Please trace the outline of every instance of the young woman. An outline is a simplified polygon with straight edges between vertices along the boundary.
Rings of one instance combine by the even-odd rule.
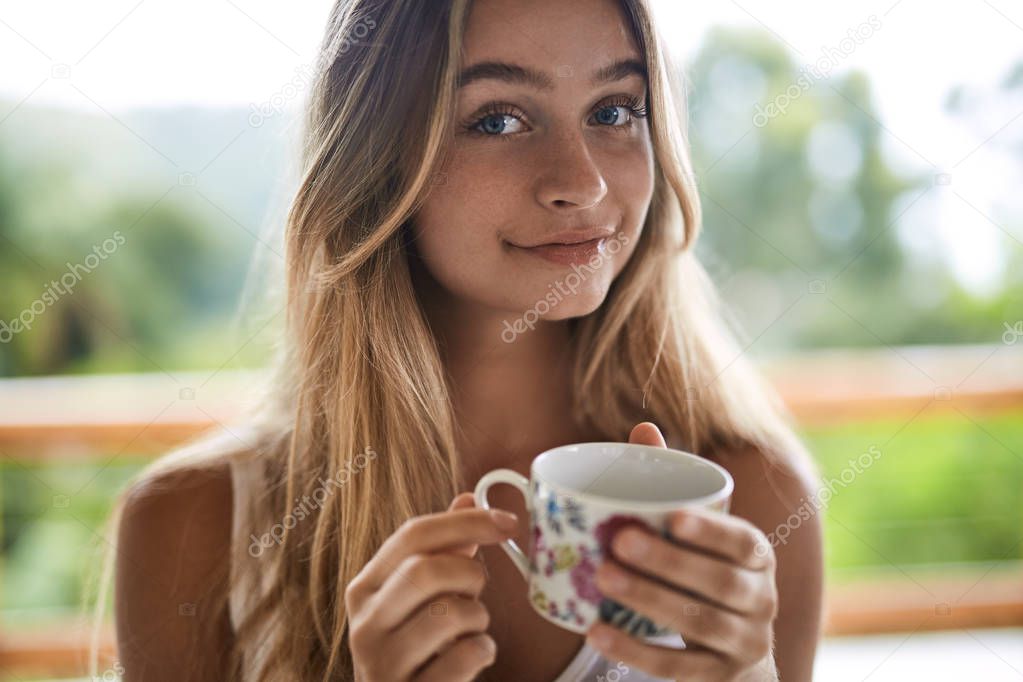
[[[683,93],[643,0],[339,0],[331,14],[306,120],[305,171],[286,224],[287,326],[267,399],[246,421],[157,460],[128,490],[117,508],[116,615],[120,661],[127,680],[559,680],[810,680],[819,627],[822,585],[820,524],[813,516],[776,547],[767,540],[814,491],[815,469],[777,399],[748,363],[725,324],[715,291],[693,253],[701,216],[684,134]],[[527,511],[513,490],[497,488],[492,501],[515,516],[476,509],[468,492],[489,469],[506,466],[527,475],[534,456],[561,443],[626,440],[692,451],[726,466],[736,483],[730,515],[679,512],[671,527],[674,543],[634,530],[620,533],[597,575],[600,589],[652,618],[678,623],[687,648],[643,641],[598,623],[586,637],[559,628],[532,611],[520,576],[497,544],[509,536],[526,545]]]

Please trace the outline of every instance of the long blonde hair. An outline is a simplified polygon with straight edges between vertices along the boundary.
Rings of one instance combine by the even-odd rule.
[[[260,680],[286,674],[304,679],[352,680],[343,589],[399,525],[409,517],[443,510],[464,489],[446,372],[410,276],[407,228],[438,174],[454,114],[459,63],[470,0],[337,0],[331,12],[306,114],[301,179],[285,222],[287,324],[261,408],[244,417],[257,445],[242,450],[208,437],[163,457],[138,476],[142,483],[169,471],[198,470],[243,457],[257,460],[264,483],[252,531],[256,536],[289,512],[296,500],[349,467],[352,457],[371,448],[378,456],[326,501],[314,518],[286,531],[281,545],[257,559],[247,556],[248,531],[233,538],[232,557],[243,557],[267,581],[253,609],[237,629],[232,651],[233,669],[259,636],[260,623],[273,622],[275,632]],[[645,0],[621,0],[648,68],[650,127],[656,163],[654,194],[636,249],[597,311],[574,321],[573,418],[591,432],[622,442],[638,421],[654,421],[679,448],[710,457],[719,452],[757,452],[778,466],[805,465],[809,460],[780,401],[743,355],[709,278],[693,252],[701,216],[685,130],[684,80],[668,63]],[[231,577],[220,576],[209,584],[219,604],[225,605]]]

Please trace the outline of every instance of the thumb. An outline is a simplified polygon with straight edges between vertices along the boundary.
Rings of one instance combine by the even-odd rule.
[[[641,422],[634,427],[630,433],[628,443],[633,444],[639,444],[660,447],[666,447],[666,442],[658,427],[651,422]]]
[[[448,511],[453,511],[458,509],[471,508],[475,506],[474,496],[472,492],[463,492],[453,498],[448,508]]]
[[[472,492],[465,492],[455,496],[449,506],[447,511],[455,511],[461,509],[475,508],[475,500]],[[458,554],[463,555],[469,558],[474,558],[478,549],[478,544],[467,544],[451,550]]]

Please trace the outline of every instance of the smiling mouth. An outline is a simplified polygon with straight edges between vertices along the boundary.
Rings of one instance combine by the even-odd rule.
[[[509,243],[515,251],[530,255],[537,256],[545,260],[562,265],[569,265],[585,263],[595,256],[605,256],[607,237],[599,237],[587,241],[571,243],[551,243],[530,247],[522,247]]]

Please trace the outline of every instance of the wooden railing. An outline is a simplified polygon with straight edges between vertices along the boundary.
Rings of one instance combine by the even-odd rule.
[[[0,380],[0,455],[24,461],[101,462],[116,454],[152,457],[211,427],[229,427],[260,377],[253,371],[222,371]],[[912,415],[924,410],[958,410],[972,414],[1023,408],[1023,341],[1014,345],[892,348],[804,353],[793,356],[760,359],[759,363],[801,425],[835,424],[885,416]],[[1023,566],[1016,561],[994,566],[943,567],[939,575],[914,577],[910,588],[904,576],[889,580],[841,581],[827,587],[825,634],[835,635],[861,633],[1023,625]],[[23,675],[83,675],[89,633],[86,624],[71,620],[33,630],[14,632],[0,629],[0,669]],[[111,664],[115,650],[112,631],[108,628],[101,639],[106,666]]]

